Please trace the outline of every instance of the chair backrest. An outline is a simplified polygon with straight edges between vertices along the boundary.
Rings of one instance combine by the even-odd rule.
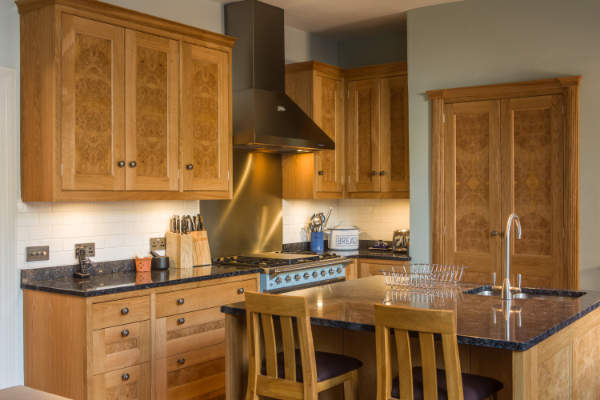
[[[413,381],[411,351],[409,332],[418,332],[423,378],[423,394],[424,400],[438,400],[438,390],[434,334],[441,336],[447,386],[448,400],[463,400],[463,392],[462,381],[456,334],[456,322],[453,310],[434,310],[397,306],[375,305],[376,342],[377,360],[377,400],[392,400],[391,393],[392,382],[391,371],[391,353],[390,332],[393,331],[397,352],[398,373],[399,381],[399,399],[404,400],[413,400]]]
[[[246,305],[249,363],[249,382],[248,388],[256,387],[256,395],[282,399],[293,398],[317,398],[317,377],[314,345],[307,302],[304,297],[263,294],[246,292]],[[284,376],[278,376],[277,344],[276,331],[276,324],[279,320],[284,360]],[[296,337],[300,348],[303,383],[296,382]],[[266,375],[262,374],[261,335],[264,342],[264,354],[266,361]],[[297,322],[294,330],[293,318]]]

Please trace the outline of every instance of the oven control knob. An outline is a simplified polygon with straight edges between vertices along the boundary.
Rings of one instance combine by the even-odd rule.
[[[313,278],[317,278],[318,276],[318,272],[316,271],[315,270],[312,274]]]
[[[333,268],[330,268],[328,271],[330,275],[333,275],[335,272]]]
[[[310,274],[307,272],[306,271],[303,275],[304,279],[308,279],[310,278]]]
[[[275,280],[275,281],[277,284],[281,284],[282,282],[282,281],[281,277],[277,277]]]
[[[326,270],[321,270],[321,276],[325,276],[327,274]]]
[[[336,271],[338,272],[336,273],[341,273],[342,272],[342,268],[340,267],[338,267]]]
[[[299,274],[296,274],[294,277],[295,280],[298,281],[302,278],[301,277]]]
[[[287,275],[285,279],[286,282],[290,282],[292,279],[291,275]]]

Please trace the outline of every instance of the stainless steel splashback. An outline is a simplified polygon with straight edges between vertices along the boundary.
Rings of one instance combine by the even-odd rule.
[[[238,255],[261,251],[280,251],[282,244],[282,191],[281,158],[280,154],[250,152],[243,150],[234,150],[233,169],[234,188],[232,200],[206,200],[200,201],[200,211],[204,218],[208,232],[208,237],[213,257]]]

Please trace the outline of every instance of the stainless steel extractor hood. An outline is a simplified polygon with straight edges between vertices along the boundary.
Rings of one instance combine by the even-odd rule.
[[[226,33],[237,38],[233,51],[232,61],[233,83],[233,143],[235,148],[280,152],[310,151],[336,148],[334,142],[285,93],[285,55],[284,32],[284,14],[282,9],[253,0],[245,0],[225,5],[225,19]]]

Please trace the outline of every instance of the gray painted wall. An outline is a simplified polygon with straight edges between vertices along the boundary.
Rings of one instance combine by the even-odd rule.
[[[352,68],[392,62],[403,61],[407,61],[407,41],[406,32],[384,32],[362,36],[357,36],[350,38],[340,40],[338,44],[339,66],[343,68]]]
[[[546,78],[569,75],[583,75],[580,94],[581,184],[581,284],[583,288],[600,289],[600,247],[598,241],[600,230],[600,182],[598,178],[600,141],[600,97],[597,92],[600,87],[600,3],[596,0],[466,0],[462,2],[419,9],[408,12],[408,49],[407,49],[409,85],[411,174],[411,225],[413,258],[418,261],[425,261],[430,259],[430,109],[425,90]]]

